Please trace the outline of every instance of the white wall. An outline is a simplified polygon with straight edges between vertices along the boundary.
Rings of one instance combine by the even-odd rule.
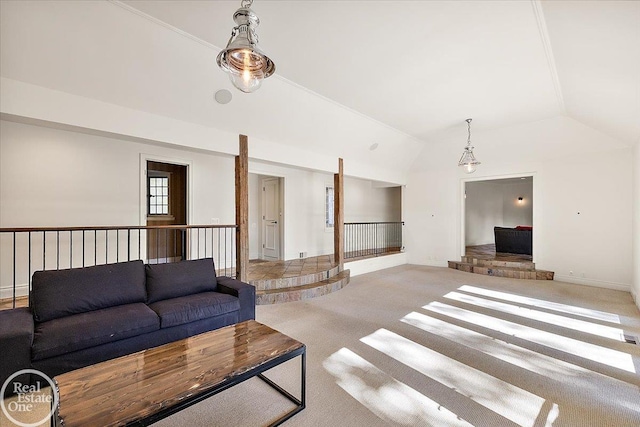
[[[636,304],[640,309],[640,222],[640,143],[637,143],[634,148],[633,153],[633,168],[634,172],[633,197],[634,202],[633,205],[633,282],[632,293],[636,302]]]
[[[140,193],[140,154],[192,163],[190,217],[192,223],[211,223],[212,218],[219,218],[222,224],[235,224],[234,162],[232,157],[182,149],[175,149],[68,131],[5,121],[0,121],[0,202],[0,223],[2,227],[124,225],[140,225],[140,216],[143,197]]]
[[[476,132],[474,142],[476,156],[482,163],[474,177],[492,179],[526,173],[534,177],[533,237],[534,259],[538,268],[555,271],[557,280],[629,290],[632,279],[632,213],[632,149],[565,116],[509,128]],[[428,147],[417,160],[407,186],[405,212],[407,249],[410,263],[445,266],[447,260],[459,259],[461,251],[462,184],[468,177],[455,165],[465,141],[444,141]],[[451,159],[449,165],[442,160]]]
[[[87,226],[121,226],[145,225],[144,207],[146,203],[146,194],[141,194],[141,156],[190,164],[188,215],[190,224],[210,224],[213,218],[218,218],[221,224],[235,224],[234,162],[231,156],[209,154],[199,151],[172,148],[13,122],[2,120],[0,124],[0,227]],[[11,281],[6,276],[11,273],[11,243],[4,237],[0,249],[1,287],[6,288]],[[23,284],[27,279],[21,279],[17,284]]]
[[[417,140],[288,81],[277,74],[257,92],[249,96],[236,92],[226,75],[217,67],[215,58],[220,49],[181,31],[138,13],[122,2],[100,1],[1,1],[0,25],[0,112],[9,114],[135,137],[233,154],[237,154],[238,134],[248,135],[256,144],[251,151],[252,158],[334,172],[337,166],[336,157],[345,158],[345,174],[384,181],[404,183],[408,167],[421,146]],[[233,101],[225,105],[215,102],[213,94],[224,87],[233,91]],[[229,15],[223,29],[214,23],[209,30],[225,34],[220,42],[226,42],[231,21]],[[380,143],[377,151],[368,150],[373,142]]]
[[[284,260],[299,258],[299,252],[306,252],[309,257],[333,253],[333,232],[326,232],[324,226],[324,202],[325,184],[332,184],[334,175],[309,170],[266,163],[254,160],[249,160],[249,170],[251,174],[283,177],[284,192]],[[248,151],[251,157],[251,144]]]
[[[345,203],[344,210],[344,222],[398,222],[402,220],[401,213],[401,188],[396,186],[394,187],[379,187],[374,182],[357,178],[345,177],[344,180]]]
[[[261,193],[260,188],[262,177],[261,175],[250,173],[248,178],[249,196],[249,211],[248,215],[249,227],[249,259],[256,259],[260,258],[261,226],[261,201],[260,197]]]
[[[532,225],[532,181],[529,179],[522,182],[510,182],[513,180],[470,181],[466,183],[465,212],[465,246],[489,244],[494,243],[494,226],[513,227],[520,225]],[[518,201],[518,197],[523,197],[522,203]]]
[[[533,221],[533,189],[531,179],[521,182],[506,184],[502,184],[503,204],[503,227],[515,227],[519,225],[532,225]],[[522,197],[523,201],[518,201],[518,197]]]
[[[479,245],[494,243],[494,237],[493,226],[503,226],[504,218],[504,196],[502,190],[502,185],[492,182],[466,182],[465,215],[465,232],[466,246]]]
[[[249,163],[250,176],[273,176],[282,177],[284,182],[284,260],[299,258],[300,252],[306,252],[308,257],[333,254],[333,229],[325,229],[325,186],[333,186],[333,174],[267,163],[251,159]],[[400,187],[378,188],[370,181],[355,178],[345,177],[344,189],[345,193],[345,222],[372,221],[399,221],[401,208]],[[250,227],[254,223],[250,217]],[[251,156],[251,144],[249,150]]]
[[[140,193],[140,155],[191,164],[190,223],[209,224],[215,217],[223,224],[235,224],[234,171],[234,157],[179,147],[175,148],[8,121],[2,121],[0,137],[0,227],[140,225],[144,197]],[[285,217],[284,224],[285,259],[297,258],[300,252],[307,252],[307,257],[333,253],[333,232],[324,229],[324,187],[333,184],[333,174],[252,161],[250,165],[250,193],[258,195],[261,175],[280,176],[284,178]],[[374,187],[370,181],[347,178],[344,190],[354,198],[347,204],[351,217],[369,221],[395,220],[399,210],[398,189]],[[259,231],[260,203],[252,203],[250,207],[250,232]],[[250,258],[259,257],[259,237],[251,240]]]

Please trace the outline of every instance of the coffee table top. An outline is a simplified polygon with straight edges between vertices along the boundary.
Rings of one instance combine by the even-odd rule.
[[[93,365],[57,376],[55,380],[59,386],[60,400],[58,415],[66,427],[94,425],[108,426],[121,425],[147,417],[179,403],[185,399],[211,390],[225,383],[231,378],[305,348],[303,344],[254,320],[250,320],[233,325]]]

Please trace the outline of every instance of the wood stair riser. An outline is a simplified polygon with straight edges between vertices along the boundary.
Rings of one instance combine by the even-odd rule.
[[[535,264],[532,262],[528,262],[524,261],[520,262],[514,261],[504,261],[496,260],[480,259],[467,256],[462,256],[462,262],[464,263],[473,264],[474,266],[487,267],[491,268],[494,267],[505,267],[521,269],[526,270],[535,270]]]
[[[340,268],[337,266],[328,270],[311,274],[300,276],[284,278],[259,280],[248,281],[256,288],[256,291],[290,288],[301,286],[322,281],[333,277],[340,273]]]
[[[468,257],[463,257],[463,261],[459,262],[455,261],[448,261],[449,268],[450,268],[465,272],[491,276],[519,279],[542,280],[553,280],[555,272],[542,270],[537,270],[530,268],[521,268],[505,266],[483,265],[473,264],[475,263],[464,262],[464,258],[470,258]],[[499,263],[501,261],[495,261]]]
[[[350,279],[350,270],[345,270],[330,278],[314,283],[293,287],[277,289],[262,290],[256,292],[256,304],[259,305],[273,304],[296,301],[304,300],[322,296],[341,289],[349,283]]]

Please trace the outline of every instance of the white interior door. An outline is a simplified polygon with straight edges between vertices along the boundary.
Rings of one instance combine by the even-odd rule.
[[[279,260],[280,251],[280,234],[279,230],[280,214],[279,216],[280,204],[279,197],[280,191],[278,178],[265,178],[262,182],[263,191],[262,196],[262,227],[263,231],[262,236],[263,259]]]

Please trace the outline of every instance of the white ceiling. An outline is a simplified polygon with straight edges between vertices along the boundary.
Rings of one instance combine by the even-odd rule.
[[[633,1],[282,1],[256,0],[252,7],[262,20],[258,31],[262,47],[276,62],[278,76],[422,141],[435,141],[448,129],[461,127],[467,117],[474,117],[473,127],[497,128],[565,114],[589,126],[629,143],[640,141],[640,3]],[[173,1],[127,0],[126,4],[218,47],[225,47],[232,25],[231,17],[240,1]]]
[[[246,95],[236,91],[214,61],[217,54],[226,44],[233,25],[232,16],[241,1],[110,0],[106,1],[0,1],[0,6],[0,73],[5,82],[15,81],[144,113],[235,135],[241,133],[254,138],[251,153],[257,159],[280,161],[284,151],[309,157],[304,167],[315,167],[322,157],[333,166],[335,157],[344,157],[346,174],[391,182],[400,182],[426,148],[454,141],[456,152],[466,140],[466,118],[473,118],[473,131],[493,133],[521,125],[556,122],[559,117],[581,132],[589,128],[602,146],[618,147],[640,142],[640,1],[482,1],[287,1],[255,0],[252,8],[260,16],[260,46],[277,63],[276,75],[266,80],[258,92]],[[221,105],[212,100],[215,91],[225,88],[234,91],[232,103]],[[194,136],[185,131],[174,143],[187,145]],[[563,142],[538,140],[540,147]],[[7,82],[0,90],[3,100],[9,91]],[[104,119],[87,111],[90,120]],[[277,144],[280,152],[268,153]],[[332,170],[323,164],[317,169]]]

